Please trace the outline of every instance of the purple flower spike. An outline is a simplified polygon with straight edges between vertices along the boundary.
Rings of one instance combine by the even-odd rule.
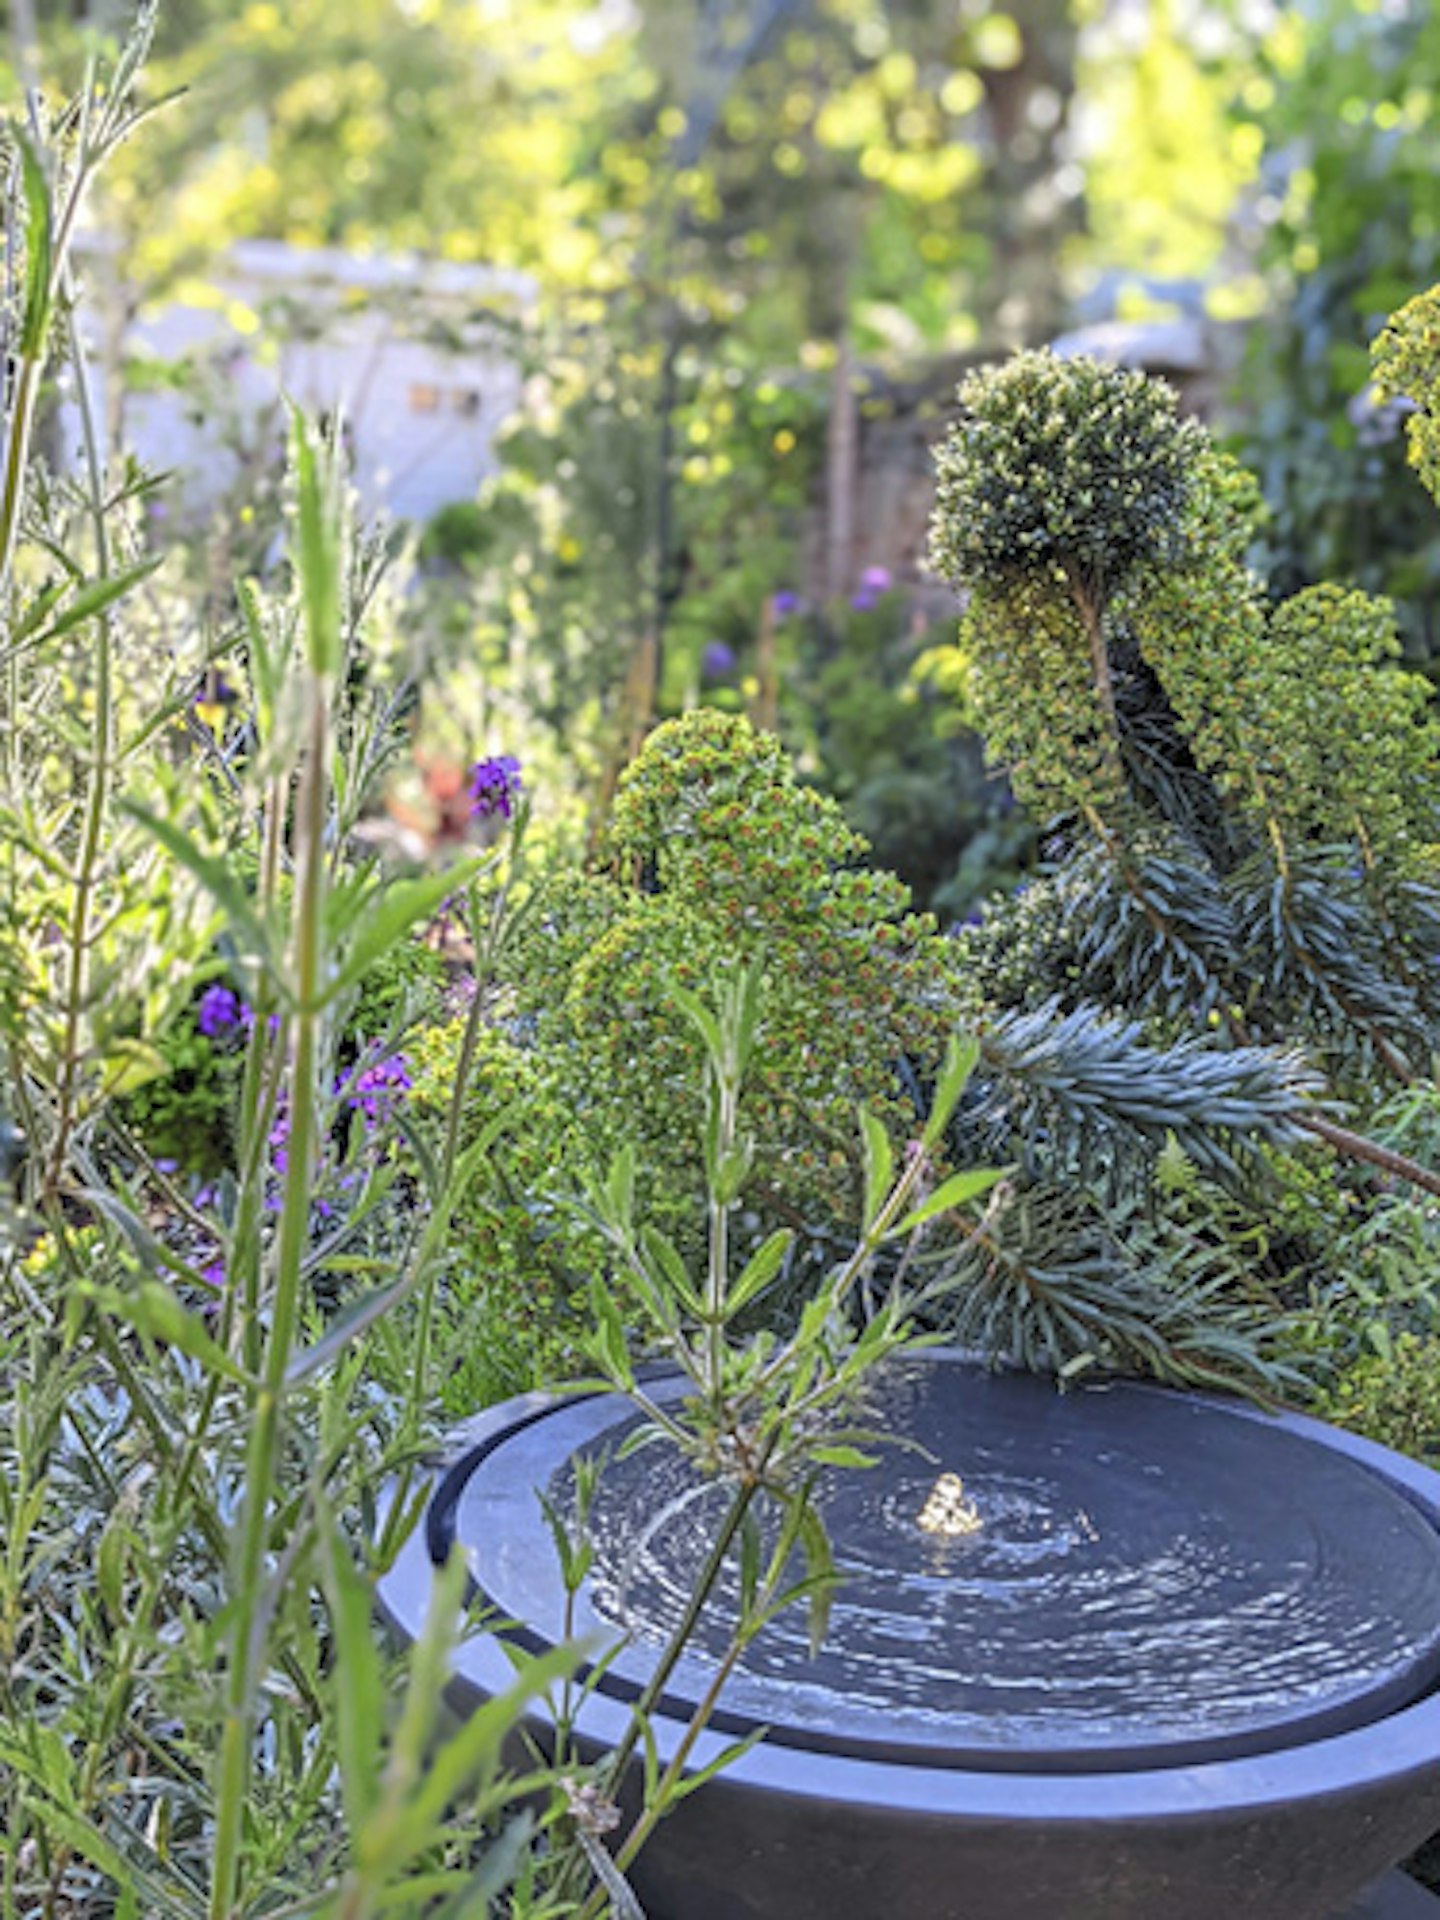
[[[732,677],[737,667],[737,658],[733,649],[725,642],[716,640],[707,644],[702,653],[700,666],[702,680],[713,683],[726,681]]]
[[[852,596],[850,603],[852,609],[861,612],[871,611],[876,606],[876,598],[873,593],[862,591]]]
[[[778,619],[784,619],[798,612],[801,605],[800,595],[789,589],[783,589],[773,594],[771,605],[774,616]]]
[[[470,771],[471,818],[500,817],[510,819],[522,787],[520,762],[512,755],[498,755],[479,761]]]
[[[368,1127],[389,1119],[399,1095],[408,1090],[413,1083],[404,1055],[394,1055],[374,1062],[341,1082],[336,1091],[351,1110],[361,1112]]]
[[[249,1022],[250,1009],[231,989],[217,983],[209,987],[202,996],[197,1011],[197,1024],[200,1032],[208,1038],[215,1038]]]
[[[288,1142],[290,1130],[289,1110],[282,1106],[277,1112],[274,1122],[267,1137],[267,1143],[271,1149],[271,1164],[275,1173],[282,1176],[289,1172]]]
[[[219,1290],[224,1288],[227,1279],[224,1255],[217,1255],[199,1270],[199,1277],[207,1284]]]

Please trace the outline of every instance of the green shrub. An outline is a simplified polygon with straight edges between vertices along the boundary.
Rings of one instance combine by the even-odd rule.
[[[581,1144],[567,1109],[547,1084],[544,1060],[494,1027],[482,1023],[465,1092],[459,1145],[464,1152],[489,1124],[504,1117],[504,1127],[457,1203],[448,1237],[441,1294],[443,1316],[451,1330],[443,1344],[458,1358],[442,1392],[446,1411],[458,1417],[509,1393],[538,1386],[576,1370],[578,1341],[584,1328],[582,1287],[593,1267],[594,1242],[565,1205],[567,1173]],[[406,1037],[405,1055],[411,1079],[404,1108],[407,1125],[435,1154],[440,1152],[464,1042],[465,1016],[419,1027]]]
[[[742,963],[762,967],[767,983],[766,1040],[756,1064],[751,1109],[758,1149],[749,1198],[760,1213],[794,1214],[828,1227],[857,1217],[861,1176],[853,1114],[862,1101],[881,1117],[898,1145],[914,1132],[918,1115],[897,1070],[905,1057],[927,1070],[941,1057],[950,1024],[943,997],[944,949],[928,916],[910,914],[906,889],[892,876],[861,867],[865,846],[831,800],[799,784],[781,744],[737,717],[705,709],[658,727],[621,783],[606,849],[612,872],[566,882],[551,892],[517,948],[513,988],[522,1019],[565,1090],[576,1123],[601,1149],[631,1137],[660,1199],[687,1213],[702,1186],[694,1151],[698,1042],[673,1002],[672,985],[692,988]]]
[[[1398,1087],[1418,1087],[1440,1044],[1440,733],[1423,682],[1401,670],[1389,606],[1341,587],[1314,587],[1274,606],[1246,563],[1259,501],[1254,481],[1179,417],[1169,392],[1115,368],[1031,353],[965,382],[959,422],[943,450],[931,549],[937,569],[969,590],[956,650],[940,667],[1021,796],[1049,820],[1050,872],[958,941],[958,991],[982,1025],[1023,1045],[1031,1085],[990,1157],[1017,1158],[1016,1201],[1031,1209],[1024,1282],[1089,1320],[1102,1349],[1107,1327],[1162,1324],[1167,1293],[1188,1285],[1198,1327],[1226,1304],[1250,1301],[1308,1368],[1353,1348],[1357,1321],[1421,1304],[1437,1177],[1425,1158],[1385,1142],[1384,1100]],[[1380,375],[1428,404],[1437,360],[1423,302],[1380,350]],[[1159,1154],[1180,1151],[1194,1177],[1160,1179]],[[1380,1223],[1362,1248],[1359,1220]]]
[[[120,1103],[120,1118],[155,1160],[172,1161],[184,1172],[211,1179],[233,1163],[235,1150],[234,1117],[243,1066],[243,1050],[226,1037],[211,1038],[197,1029],[193,1007],[176,1017],[156,1039],[156,1049],[164,1070]]]
[[[1412,1334],[1402,1334],[1387,1354],[1370,1354],[1351,1364],[1316,1406],[1325,1419],[1429,1464],[1440,1465],[1440,1337],[1420,1338]]]

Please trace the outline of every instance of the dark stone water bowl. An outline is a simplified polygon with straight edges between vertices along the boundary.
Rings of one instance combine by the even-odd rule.
[[[737,1734],[765,1725],[766,1740],[662,1822],[632,1876],[650,1920],[1294,1920],[1329,1920],[1440,1824],[1440,1474],[1313,1420],[1132,1383],[1057,1392],[1030,1376],[990,1372],[943,1348],[894,1365],[877,1388],[873,1423],[895,1437],[877,1468],[834,1473],[819,1495],[844,1580],[821,1655],[811,1659],[802,1614],[783,1615],[751,1648],[695,1758],[702,1765]],[[537,1652],[561,1638],[563,1591],[536,1490],[566,1503],[576,1455],[612,1455],[637,1415],[618,1397],[524,1397],[492,1410],[470,1429],[466,1451],[437,1479],[426,1522],[380,1587],[383,1606],[398,1632],[413,1639],[424,1619],[434,1565],[459,1540],[476,1586],[506,1625],[457,1652],[450,1700],[463,1713],[513,1678],[500,1636]],[[580,1735],[596,1752],[617,1742],[706,1543],[721,1492],[697,1485],[680,1458],[654,1446],[605,1465],[592,1521],[596,1562],[581,1597],[576,1629],[624,1642],[581,1712]],[[727,1581],[670,1684],[654,1724],[661,1758],[673,1750],[708,1679],[734,1599]],[[678,1397],[682,1383],[668,1378],[648,1390]]]

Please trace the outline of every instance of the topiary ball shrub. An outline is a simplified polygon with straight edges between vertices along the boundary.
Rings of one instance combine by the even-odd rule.
[[[971,374],[959,388],[960,416],[938,456],[937,504],[932,526],[931,559],[936,571],[951,581],[1002,586],[1055,569],[1110,590],[1142,564],[1164,558],[1174,552],[1187,502],[1190,473],[1204,438],[1195,424],[1180,420],[1173,391],[1143,376],[1084,357],[1069,359],[1043,349],[1019,354],[1002,366]]]

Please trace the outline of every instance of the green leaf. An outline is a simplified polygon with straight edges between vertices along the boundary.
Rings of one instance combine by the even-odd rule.
[[[415,1275],[412,1269],[393,1282],[343,1307],[316,1341],[294,1353],[286,1369],[285,1384],[293,1386],[311,1377],[337,1359],[351,1342],[400,1303],[415,1286]],[[340,1263],[325,1262],[327,1269]]]
[[[40,155],[26,129],[13,117],[9,125],[20,150],[26,209],[25,241],[26,263],[22,321],[18,344],[20,353],[25,359],[36,359],[43,353],[51,309],[54,266],[52,208],[48,181]]]
[[[980,1043],[975,1034],[951,1034],[942,1069],[922,1135],[922,1142],[927,1149],[933,1149],[942,1138],[979,1057]]]
[[[942,1213],[962,1207],[995,1187],[1012,1169],[968,1169],[949,1176],[926,1200],[905,1216],[894,1231],[899,1235],[907,1234]]]
[[[339,673],[342,657],[342,544],[337,462],[333,447],[326,446],[297,409],[292,415],[291,454],[296,480],[297,561],[305,620],[308,661],[312,672],[319,678],[333,678]]]
[[[672,1291],[686,1311],[697,1318],[704,1314],[704,1306],[686,1271],[682,1257],[672,1241],[656,1228],[648,1225],[641,1229],[641,1241],[652,1276],[657,1283],[661,1281]]]
[[[569,1520],[544,1491],[538,1491],[537,1496],[545,1522],[550,1533],[564,1588],[569,1595],[577,1592],[589,1569],[594,1552],[584,1539],[572,1533]]]
[[[436,1916],[436,1920],[489,1920],[496,1910],[496,1903],[516,1878],[532,1841],[535,1825],[534,1814],[527,1810],[508,1822],[498,1837],[487,1844],[482,1865],[461,1893]],[[392,1890],[382,1903],[382,1907],[393,1905],[413,1913],[417,1892],[408,1875],[404,1884]]]
[[[275,962],[270,935],[256,911],[252,899],[224,859],[205,853],[184,831],[155,814],[135,799],[121,801],[122,810],[146,829],[188,871],[196,877],[225,912],[231,932],[243,948],[262,963],[273,982],[288,999],[288,991]]]
[[[380,1764],[385,1718],[385,1689],[373,1621],[372,1583],[358,1570],[333,1515],[326,1509],[320,1514],[321,1570],[334,1639],[335,1657],[331,1679],[335,1713],[336,1747],[347,1819],[352,1833],[362,1832],[379,1798]]]
[[[279,693],[281,677],[281,663],[274,654],[265,627],[256,584],[252,579],[237,583],[235,593],[247,636],[247,658],[250,678],[262,731],[268,733]]]
[[[670,1440],[670,1436],[665,1429],[653,1423],[647,1422],[629,1433],[616,1450],[616,1460],[622,1461],[650,1446]]]
[[[759,1725],[739,1740],[727,1745],[716,1757],[693,1773],[686,1774],[676,1785],[673,1796],[675,1804],[714,1779],[721,1771],[734,1765],[766,1737],[769,1727]]]
[[[781,1270],[795,1236],[793,1230],[787,1228],[774,1231],[751,1257],[729,1293],[727,1306],[730,1314],[738,1314],[771,1285]]]
[[[96,1584],[103,1604],[112,1622],[118,1625],[125,1618],[124,1603],[124,1587],[128,1557],[134,1539],[123,1505],[113,1509],[105,1524],[96,1554]]]
[[[749,1139],[742,1139],[721,1156],[712,1176],[713,1197],[716,1204],[722,1207],[733,1205],[741,1193],[750,1174],[753,1157],[753,1149]]]
[[[728,1025],[732,1039],[735,1071],[743,1079],[759,1032],[763,982],[760,970],[754,967],[743,967],[735,979],[727,1007]]]
[[[24,612],[15,622],[11,630],[11,645],[8,651],[12,654],[18,650],[20,642],[39,630],[53,609],[64,596],[70,581],[64,579],[55,582],[36,595]]]
[[[361,917],[340,969],[325,991],[322,1005],[359,985],[369,970],[417,924],[431,919],[443,900],[472,882],[484,861],[479,857],[461,862],[441,872],[386,882],[371,910]]]
[[[809,1580],[815,1583],[811,1593],[808,1629],[811,1658],[817,1657],[827,1631],[837,1574],[828,1535],[820,1518],[806,1496],[800,1516],[799,1535],[805,1558]]]
[[[697,996],[671,981],[668,991],[675,1004],[699,1033],[709,1057],[717,1072],[724,1071],[725,1051],[720,1026],[714,1015]]]
[[[633,1217],[635,1186],[636,1157],[633,1143],[627,1142],[614,1154],[608,1169],[605,1190],[605,1197],[609,1223],[620,1232],[628,1235]]]
[[[133,1287],[124,1289],[81,1283],[78,1291],[99,1309],[123,1321],[138,1332],[176,1350],[236,1384],[252,1388],[256,1384],[249,1374],[206,1330],[200,1318],[188,1311],[174,1294],[157,1280],[143,1280]]]
[[[829,1445],[823,1444],[812,1447],[809,1451],[809,1457],[818,1464],[857,1469],[871,1468],[879,1464],[880,1456],[865,1452],[852,1446],[841,1444]]]
[[[750,1613],[756,1602],[760,1581],[762,1542],[758,1521],[752,1509],[748,1508],[742,1518],[739,1535],[740,1604],[742,1617]]]
[[[865,1192],[863,1222],[867,1226],[876,1219],[892,1184],[894,1165],[893,1151],[885,1128],[875,1115],[862,1107],[859,1115],[863,1134],[865,1161]]]
[[[151,557],[115,575],[90,583],[74,596],[57,618],[41,631],[27,634],[24,626],[17,629],[11,645],[0,658],[11,659],[25,652],[49,643],[103,612],[126,594],[138,583],[151,575],[163,564],[164,555]]]
[[[120,1097],[167,1075],[171,1069],[155,1047],[138,1038],[123,1036],[109,1041],[104,1054],[99,1092],[101,1098]]]
[[[398,1824],[391,1856],[399,1864],[429,1842],[441,1820],[469,1780],[500,1765],[503,1745],[529,1703],[569,1676],[588,1649],[582,1644],[561,1646],[538,1658],[521,1660],[514,1685],[473,1711],[457,1733],[432,1754],[418,1789]]]
[[[595,1323],[595,1337],[591,1348],[613,1383],[627,1392],[634,1386],[634,1376],[621,1317],[604,1281],[597,1275],[592,1278],[589,1290],[590,1301]]]

